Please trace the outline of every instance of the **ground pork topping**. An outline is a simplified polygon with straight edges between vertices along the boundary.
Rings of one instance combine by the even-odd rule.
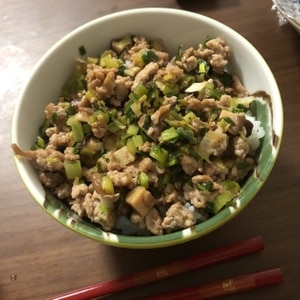
[[[133,84],[132,80],[128,77],[124,77],[119,75],[117,75],[115,82],[114,90],[113,94],[114,96],[110,101],[111,104],[116,107],[119,107],[124,103],[122,102],[126,101],[131,89],[132,84]]]
[[[162,223],[162,219],[158,211],[154,208],[149,211],[145,218],[145,223],[146,227],[149,231],[155,235],[162,235],[163,233]]]
[[[177,228],[187,228],[192,226],[196,223],[196,219],[193,213],[184,206],[179,203],[176,203],[171,205],[166,214],[166,217],[163,219],[162,226],[167,232],[170,232]]]
[[[131,90],[134,91],[137,87],[139,84],[148,82],[156,74],[159,69],[159,65],[155,62],[151,62],[145,66],[136,76],[132,85]]]
[[[234,76],[232,77],[233,81],[233,89],[236,95],[240,97],[243,97],[248,95],[248,93],[244,86],[242,84],[240,80],[237,76]]]
[[[115,70],[107,69],[97,65],[92,64],[88,64],[90,65],[87,65],[87,72],[86,77],[87,85],[89,90],[94,92],[98,99],[105,99],[110,97],[113,95],[115,86]]]
[[[91,124],[91,128],[93,133],[95,137],[100,138],[101,138],[106,134],[108,127],[104,118],[103,115],[99,114],[94,120]]]
[[[171,106],[170,104],[166,104],[164,105],[163,105],[156,111],[152,114],[151,119],[155,125],[159,124],[161,120],[165,118],[168,114],[170,112]]]
[[[227,45],[225,41],[220,38],[217,38],[209,40],[204,44],[201,44],[199,48],[199,52],[201,56],[209,60],[209,61],[215,72],[219,73],[223,73],[224,69],[228,63],[228,58],[230,57],[231,53],[230,47]]]
[[[255,135],[260,125],[254,126],[255,116],[251,116],[251,106],[255,98],[249,94],[238,76],[229,73],[227,68],[231,55],[231,48],[221,37],[209,38],[196,48],[192,46],[185,48],[179,46],[176,54],[172,58],[160,39],[150,40],[142,36],[128,35],[112,41],[111,48],[105,50],[95,57],[81,57],[75,72],[63,86],[61,95],[56,102],[49,103],[44,110],[45,120],[31,150],[25,151],[15,144],[11,145],[15,155],[27,158],[36,170],[41,184],[63,202],[68,204],[77,215],[106,231],[134,235],[160,235],[191,227],[212,217],[225,207],[233,204],[242,184],[254,170],[260,141]]]

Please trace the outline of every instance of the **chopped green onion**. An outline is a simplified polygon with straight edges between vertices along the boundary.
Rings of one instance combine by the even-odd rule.
[[[121,117],[113,118],[112,121],[118,128],[123,130],[124,129],[126,128],[126,120],[125,118],[120,116]]]
[[[207,48],[207,45],[206,45],[208,41],[212,40],[213,39],[209,36],[207,36],[204,42],[204,47]]]
[[[83,45],[79,47],[78,50],[81,56],[85,55],[86,54],[86,50],[84,46]]]
[[[177,130],[173,127],[170,127],[162,132],[158,139],[160,143],[167,142],[176,142],[178,140],[179,134]]]
[[[179,158],[180,152],[169,152],[168,159],[166,166],[169,167],[176,165],[179,161]]]
[[[130,98],[130,97],[133,93],[132,92],[129,96],[129,99],[130,99],[126,104],[125,102],[124,109],[124,114],[128,119],[132,120],[133,115],[135,118],[135,116],[132,110],[131,111],[131,106],[134,101],[134,100]]]
[[[123,72],[125,73],[123,74],[131,77],[135,77],[135,76],[141,69],[142,68],[138,66],[134,66],[129,69],[127,69],[125,68]],[[121,66],[121,68],[123,67],[125,66]]]
[[[74,116],[70,116],[66,123],[66,124],[72,128],[72,138],[73,138],[75,142],[79,142],[83,140],[84,138],[84,134],[81,122],[77,121],[75,117]]]
[[[83,123],[82,125],[82,129],[85,136],[86,135],[90,133],[91,133],[92,130],[90,125],[87,123]]]
[[[150,128],[151,124],[151,116],[148,114],[144,114],[139,118],[138,125],[139,127],[145,131],[146,131]]]
[[[234,107],[232,111],[236,113],[246,113],[248,110],[248,108],[241,104],[238,104],[235,109]]]
[[[65,160],[64,163],[64,168],[66,173],[66,177],[69,179],[74,179],[82,176],[82,172],[80,160]]]
[[[224,93],[223,91],[219,90],[216,88],[214,86],[213,82],[208,81],[205,87],[205,92],[207,95],[216,99],[219,100]]]
[[[159,177],[158,186],[159,190],[162,190],[170,181],[170,175],[169,173],[165,173],[160,176]]]
[[[147,64],[151,62],[158,61],[158,57],[155,53],[155,52],[151,50],[147,50],[142,53],[142,58],[145,64]]]
[[[118,54],[122,53],[126,48],[131,46],[132,44],[132,39],[131,35],[127,34],[122,39],[118,40],[113,40],[112,43],[112,49]]]
[[[189,112],[184,116],[183,117],[183,118],[188,124],[197,117],[194,113],[195,112]]]
[[[221,183],[221,187],[222,186],[224,190],[221,194],[216,197],[213,203],[214,203],[214,212],[215,214],[219,212],[219,211],[239,193],[240,189],[240,187],[238,183],[234,181],[228,180],[225,181]]]
[[[33,149],[31,150],[41,149],[39,148],[44,149],[46,145],[44,139],[40,136],[38,136],[35,143],[34,144],[31,149]]]
[[[178,126],[177,131],[180,137],[186,140],[190,143],[195,143],[197,142],[197,138],[196,138],[194,133],[193,130],[186,126],[184,127],[179,127]]]
[[[162,91],[165,96],[170,96],[177,95],[179,92],[180,88],[178,84],[166,83],[165,83],[163,87],[163,90]]]
[[[82,147],[81,143],[79,142],[75,144],[72,152],[75,154],[81,153],[80,152],[80,151]]]
[[[180,86],[180,89],[184,90],[195,82],[195,77],[191,75],[185,75],[183,80]]]
[[[218,78],[222,83],[225,87],[231,87],[233,83],[232,75],[228,73],[225,71],[221,74],[216,74],[216,75]]]
[[[211,191],[213,187],[213,182],[211,181],[206,182],[197,184],[197,189],[199,189],[201,191],[206,191],[210,192]]]
[[[135,135],[127,139],[126,146],[129,152],[133,155],[135,155],[139,147],[143,145],[144,144],[144,140],[142,135]]]
[[[236,124],[234,120],[230,117],[223,117],[218,120],[220,121],[224,121],[232,126],[235,126]]]
[[[145,187],[147,189],[149,186],[149,178],[147,174],[143,172],[141,172],[138,176],[138,181],[139,185],[141,185]]]
[[[183,50],[183,46],[181,45],[179,45],[176,56],[175,60],[177,61],[181,61],[182,57]]]
[[[168,151],[156,145],[152,145],[149,155],[156,160],[163,166],[165,166],[167,164],[168,158]]]
[[[136,98],[137,99],[138,99],[144,95],[147,95],[148,91],[148,89],[141,83],[139,84],[138,84],[136,88],[135,88],[133,92]]]
[[[159,95],[158,96],[159,92],[158,94],[158,89],[155,82],[153,81],[152,81],[147,85],[148,89],[147,98],[150,99],[157,99]]]
[[[235,126],[236,124],[237,114],[234,113],[230,111],[228,111],[224,109],[220,112],[219,117],[219,121],[223,120],[230,124],[231,126]]]
[[[131,136],[136,135],[138,133],[139,129],[139,127],[135,124],[131,124],[128,126],[127,133],[130,137]]]
[[[112,109],[112,110],[109,111],[109,118],[111,121],[108,125],[108,131],[115,133],[120,130],[124,130],[126,127],[126,116],[118,114],[118,112],[117,111]]]
[[[205,205],[205,212],[211,215],[215,214],[214,211],[214,206],[213,202],[207,201]]]
[[[115,133],[119,131],[120,129],[118,125],[113,122],[112,122],[108,124],[107,130],[112,133]]]
[[[136,148],[137,148],[143,145],[144,144],[144,140],[142,135],[134,135],[132,138],[133,143]]]
[[[80,155],[82,155],[82,156],[91,158],[95,156],[94,155],[96,154],[96,151],[93,150],[86,147],[83,147],[80,151]]]
[[[133,155],[135,155],[137,151],[137,147],[135,146],[132,138],[129,138],[126,143],[127,150]]]
[[[230,106],[234,108],[232,109],[239,111],[239,110],[243,112],[247,111],[249,109],[250,105],[254,100],[254,98],[253,96],[249,96],[241,98],[231,97],[230,102]]]
[[[110,118],[109,113],[102,110],[97,110],[93,115],[92,117],[96,120],[97,120],[97,116],[100,115],[104,118],[105,122],[108,123]]]
[[[130,107],[133,112],[136,116],[136,117],[140,117],[142,113],[141,108],[141,103],[137,102],[133,102],[135,103],[132,103]]]
[[[224,132],[228,131],[228,130],[231,126],[231,122],[226,122],[228,121],[224,119],[226,118],[223,118],[219,120],[217,124],[219,125],[217,126],[220,126]]]
[[[45,120],[41,126],[39,128],[39,132],[41,136],[44,136],[45,135],[45,131],[51,126],[51,124],[50,120],[46,119]]]
[[[58,116],[57,112],[53,112],[51,115],[51,123],[54,124],[56,123]]]
[[[112,181],[110,177],[105,175],[101,177],[101,186],[103,191],[107,194],[114,194],[114,186]]]
[[[202,59],[199,59],[198,62],[198,70],[197,68],[198,73],[203,74],[201,73],[207,74],[210,68],[209,64],[207,63],[208,62]]]
[[[117,58],[112,55],[113,52],[109,50],[105,51],[104,51],[100,58],[100,63],[99,61],[100,66],[108,68],[113,68],[117,69],[122,65],[123,61]]]

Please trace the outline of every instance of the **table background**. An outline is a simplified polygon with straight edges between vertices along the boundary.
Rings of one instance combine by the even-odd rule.
[[[211,0],[207,1],[169,0],[126,0],[118,1],[96,0],[28,0],[24,1],[12,0],[0,0],[1,7],[0,28],[0,170],[1,174],[0,189],[0,299],[46,299],[57,294],[118,277],[183,258],[196,253],[239,240],[261,235],[266,243],[266,249],[261,253],[194,272],[125,292],[108,299],[130,299],[176,288],[183,287],[275,267],[282,267],[286,281],[282,285],[223,298],[230,299],[299,299],[300,291],[300,228],[299,224],[300,208],[300,151],[300,119],[300,35],[288,24],[279,27],[277,13],[271,10],[272,2],[265,0]],[[253,44],[261,53],[274,73],[281,91],[285,112],[285,126],[283,143],[278,160],[266,184],[255,198],[244,211],[223,227],[204,237],[189,243],[168,248],[148,250],[129,250],[114,248],[89,240],[66,229],[51,218],[35,203],[21,181],[14,166],[10,144],[11,119],[18,94],[34,65],[47,49],[67,33],[86,22],[109,13],[130,8],[151,6],[179,8],[200,13],[218,20],[235,29]]]

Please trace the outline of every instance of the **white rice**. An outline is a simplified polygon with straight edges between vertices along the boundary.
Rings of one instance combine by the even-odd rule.
[[[247,139],[250,146],[250,153],[253,154],[254,154],[257,149],[260,145],[260,139],[264,137],[265,133],[264,129],[261,125],[261,122],[255,119],[255,117],[250,115],[246,114],[246,119],[248,119],[253,125],[252,132],[250,136]]]

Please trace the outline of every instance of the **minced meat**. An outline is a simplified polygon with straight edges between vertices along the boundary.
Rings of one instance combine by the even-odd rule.
[[[233,181],[238,187],[255,168],[255,154],[250,146],[248,137],[252,127],[245,115],[250,112],[248,103],[255,101],[235,74],[229,74],[226,69],[231,56],[230,46],[220,37],[206,40],[197,47],[179,48],[176,56],[171,57],[160,39],[151,41],[142,36],[128,36],[113,41],[111,48],[104,51],[97,57],[87,57],[86,61],[80,60],[75,74],[66,84],[57,102],[48,104],[45,109],[45,121],[40,135],[30,151],[23,151],[16,144],[12,145],[15,154],[26,158],[31,161],[42,184],[72,209],[79,217],[88,219],[105,230],[120,233],[161,235],[193,226],[215,214],[214,202]],[[231,198],[227,200],[227,205],[233,202],[237,192]],[[239,101],[246,96],[248,101]],[[126,228],[121,226],[126,220]]]

